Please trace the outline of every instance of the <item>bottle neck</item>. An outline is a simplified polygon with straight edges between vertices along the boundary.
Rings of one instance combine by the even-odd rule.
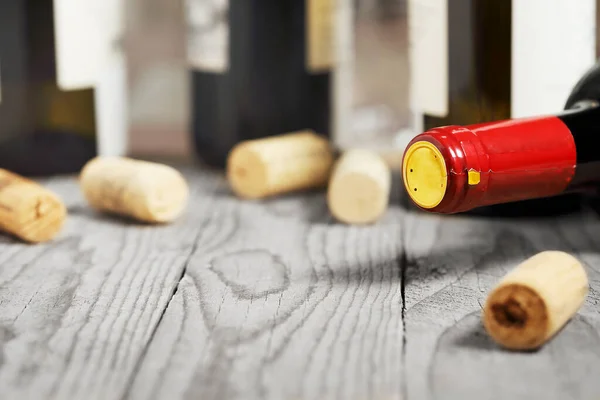
[[[577,103],[574,107],[559,114],[557,116],[567,127],[573,138],[576,150],[576,167],[575,174],[567,190],[572,191],[578,191],[592,189],[600,180],[600,104],[596,101],[587,101]]]
[[[596,102],[580,102],[574,107],[556,115],[498,121],[465,126],[447,126],[432,129],[415,137],[409,144],[403,158],[403,176],[406,189],[414,202],[422,208],[435,212],[452,213],[465,211],[482,206],[554,196],[568,192],[588,189],[600,182],[600,152],[596,150],[596,143],[600,144],[600,108]]]

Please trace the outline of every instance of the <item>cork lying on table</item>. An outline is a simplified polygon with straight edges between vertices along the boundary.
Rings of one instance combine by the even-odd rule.
[[[588,280],[585,269],[575,257],[561,251],[543,251],[526,260],[505,276],[489,294],[484,309],[484,327],[495,341],[506,348],[516,350],[532,350],[538,348],[553,337],[570,319],[582,305],[588,292]]]
[[[335,165],[331,177],[328,187],[327,200],[330,211],[335,218],[342,222],[352,224],[364,224],[376,222],[386,211],[389,201],[389,195],[391,183],[391,170],[383,158],[374,152],[361,149],[353,149],[345,152]]]
[[[241,142],[233,148],[228,157],[227,164],[227,178],[234,193],[241,198],[256,199],[297,191],[323,187],[327,184],[335,157],[334,152],[327,139],[310,131],[300,131],[286,134]]]
[[[35,243],[48,241],[52,239],[61,231],[67,216],[67,210],[62,200],[55,194],[38,183],[3,169],[0,169],[0,229],[5,232],[28,242]]]
[[[97,157],[88,162],[80,173],[80,184],[83,194],[90,206],[99,211],[125,216],[144,222],[157,223],[171,222],[180,216],[187,205],[189,194],[188,184],[179,171],[167,165],[123,157]]]

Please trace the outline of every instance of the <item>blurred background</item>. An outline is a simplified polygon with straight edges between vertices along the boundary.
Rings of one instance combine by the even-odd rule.
[[[185,6],[183,0],[128,0],[126,11],[126,32],[130,114],[130,149],[133,154],[141,156],[166,156],[194,158],[189,125],[191,108],[190,99],[190,76],[186,57],[185,26]],[[354,11],[351,37],[353,71],[351,95],[353,129],[338,140],[346,146],[357,145],[381,148],[389,147],[403,128],[410,129],[412,121],[408,103],[409,87],[407,0],[353,0]]]
[[[435,125],[475,123],[495,119],[559,111],[574,83],[594,62],[600,50],[597,0],[505,0],[305,0],[283,5],[256,2],[230,3],[226,0],[110,0],[91,2],[69,0],[4,1],[0,21],[0,167],[27,174],[75,173],[92,154],[128,155],[136,157],[202,159],[212,166],[223,166],[224,155],[239,140],[307,128],[327,135],[338,148],[363,147],[377,150],[397,168],[404,145],[416,134]],[[314,46],[318,63],[305,69],[304,51]],[[306,32],[297,23],[315,18]],[[39,160],[39,166],[33,168],[30,159]],[[227,34],[227,17],[233,22]]]
[[[190,77],[186,60],[185,23],[185,7],[182,0],[129,0],[126,9],[126,32],[130,114],[130,151],[138,156],[159,154],[181,157],[194,157],[189,133],[190,107]],[[409,103],[410,79],[409,13],[407,0],[353,0],[353,21],[350,41],[353,73],[351,80],[351,98],[352,114],[347,116],[351,128],[337,141],[345,146],[362,146],[388,149],[392,146],[401,149],[411,135],[423,128]],[[600,52],[600,36],[595,24],[595,58]],[[452,4],[456,7],[462,7],[471,1],[458,0]],[[600,20],[600,8],[595,6],[596,21]],[[437,2],[415,1],[426,5]],[[569,33],[565,26],[566,41]]]

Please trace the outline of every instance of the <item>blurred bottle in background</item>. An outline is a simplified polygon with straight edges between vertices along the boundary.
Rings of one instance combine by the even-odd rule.
[[[596,0],[485,0],[409,0],[409,14],[411,34],[412,107],[423,112],[423,131],[438,126],[456,124],[461,125],[556,112],[562,109],[571,89],[583,73],[594,63],[596,55]]]
[[[320,135],[329,136],[330,132],[332,101],[331,94],[333,27],[338,0],[295,0],[291,1],[269,0],[186,0],[188,65],[191,71],[192,112],[191,122],[196,153],[203,162],[212,166],[222,168],[232,147],[241,141],[303,130],[312,130]]]
[[[200,158],[212,165],[223,166],[228,152],[238,141],[306,129],[311,129],[330,138],[335,146],[342,150],[355,147],[372,149],[392,156],[391,161],[397,164],[402,145],[416,134],[414,126],[415,117],[409,106],[409,61],[407,7],[406,0],[297,0],[285,3],[235,3],[224,0],[188,0],[186,10],[188,21],[188,60],[192,73],[192,128],[197,152]]]
[[[72,0],[5,0],[0,7],[0,167],[23,175],[34,176],[75,173],[91,158],[98,154],[119,154],[123,151],[126,125],[123,52],[121,46],[122,23],[120,1],[114,0],[83,2]]]

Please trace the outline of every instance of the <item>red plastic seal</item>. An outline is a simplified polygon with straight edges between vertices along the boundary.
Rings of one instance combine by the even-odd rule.
[[[405,156],[415,142],[426,141],[434,145],[442,154],[446,164],[447,178],[446,191],[441,202],[426,211],[444,213],[454,213],[466,211],[481,206],[554,196],[563,193],[575,175],[577,156],[575,141],[569,129],[562,120],[554,116],[538,117],[499,121],[466,126],[449,126],[436,128],[416,136],[409,144]],[[402,177],[406,177],[405,170]]]

